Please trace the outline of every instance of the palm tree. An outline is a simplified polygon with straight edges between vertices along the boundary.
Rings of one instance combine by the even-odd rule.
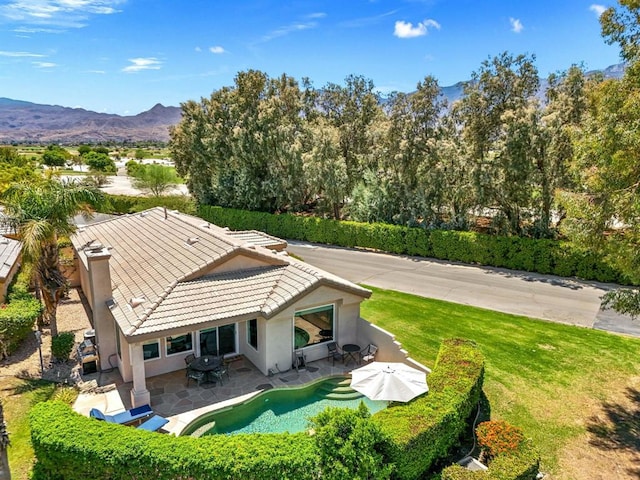
[[[61,181],[54,178],[47,178],[35,183],[22,182],[13,184],[2,194],[1,201],[4,207],[4,223],[14,228],[23,244],[23,256],[35,265],[34,276],[44,304],[44,322],[49,324],[52,337],[57,335],[56,313],[58,304],[68,284],[59,267],[58,236],[67,236],[73,233],[76,227],[72,220],[73,216],[81,213],[86,216],[91,216],[91,207],[95,207],[102,203],[104,197],[96,188],[85,186],[75,181]]]
[[[11,480],[11,475],[9,467],[7,450],[10,443],[9,437],[4,419],[3,406],[2,400],[0,403],[0,480]]]

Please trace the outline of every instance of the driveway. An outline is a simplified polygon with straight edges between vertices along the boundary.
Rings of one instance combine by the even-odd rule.
[[[600,296],[615,285],[488,267],[472,266],[416,257],[401,256],[375,252],[290,241],[288,251],[313,265],[357,283],[504,312],[557,322],[622,333],[640,337],[640,319],[636,321],[608,310],[604,311],[600,308]]]

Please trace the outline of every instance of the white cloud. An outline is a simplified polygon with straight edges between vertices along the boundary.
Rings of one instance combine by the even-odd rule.
[[[96,74],[106,74],[106,71],[102,70],[88,70],[87,73]]]
[[[314,28],[317,26],[317,22],[311,21],[309,22],[297,22],[284,26],[283,26],[268,33],[261,38],[261,42],[267,42],[276,38],[282,37],[290,34],[296,32]]]
[[[439,30],[441,27],[439,23],[432,19],[427,19],[422,22],[420,22],[414,27],[412,23],[401,21],[396,21],[394,31],[394,35],[400,38],[412,38],[426,35],[429,28],[434,28]]]
[[[12,0],[0,6],[0,17],[11,22],[33,25],[45,25],[66,28],[80,28],[86,26],[88,19],[93,15],[106,15],[118,13],[116,6],[127,0]]]
[[[0,56],[9,57],[43,57],[46,55],[33,53],[30,52],[0,51]]]
[[[306,18],[313,19],[325,18],[327,15],[326,13],[322,12],[314,12],[316,13],[312,13],[306,16]]]
[[[597,17],[599,17],[605,12],[607,8],[605,6],[598,4],[592,4],[589,8],[589,10],[595,13]]]
[[[338,25],[345,28],[361,28],[378,24],[386,19],[386,17],[397,14],[397,10],[393,10],[375,16],[358,18],[341,22]]]
[[[194,50],[197,52],[201,52],[202,51],[200,47],[198,46],[196,46]]]
[[[57,67],[58,65],[54,63],[50,62],[42,62],[36,61],[38,62],[32,62],[35,67],[40,68],[46,69],[51,68]]]
[[[209,48],[209,51],[214,54],[222,54],[226,52],[224,48],[221,46],[213,46]]]
[[[154,57],[147,57],[145,58],[138,58],[128,59],[132,63],[121,70],[127,73],[134,73],[145,70],[158,70],[161,68],[162,62]]]
[[[511,17],[509,20],[512,28],[510,29],[515,33],[520,33],[524,28],[524,26],[520,20]]]

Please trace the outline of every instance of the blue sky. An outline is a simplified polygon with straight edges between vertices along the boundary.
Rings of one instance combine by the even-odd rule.
[[[610,3],[576,0],[294,0],[214,1],[208,0],[0,0],[0,97],[121,114],[136,114],[158,103],[178,106],[181,102],[210,95],[213,90],[232,83],[237,71],[259,69],[274,77],[284,72],[298,79],[309,77],[318,88],[329,82],[340,83],[351,73],[371,78],[380,92],[410,91],[427,75],[433,75],[443,87],[469,78],[485,59],[503,52],[536,54],[536,65],[543,76],[581,62],[589,69],[600,69],[619,62],[617,47],[606,45],[601,37],[598,16]]]

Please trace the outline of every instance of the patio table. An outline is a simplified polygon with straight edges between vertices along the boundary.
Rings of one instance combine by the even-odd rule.
[[[360,353],[361,347],[356,344],[345,344],[341,347],[345,355],[344,363],[346,367],[349,358],[353,359],[355,363],[359,365],[359,358],[354,355]]]
[[[205,373],[205,380],[211,382],[210,376],[209,374],[222,366],[222,361],[221,357],[216,356],[212,355],[205,355],[198,357],[189,364],[189,368],[193,370],[199,371]]]

